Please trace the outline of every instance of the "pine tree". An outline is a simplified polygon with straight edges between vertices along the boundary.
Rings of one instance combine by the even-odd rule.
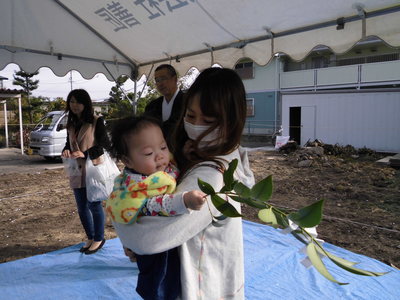
[[[22,70],[15,72],[14,76],[13,85],[17,85],[22,87],[27,98],[28,106],[29,120],[32,125],[33,121],[32,110],[33,109],[31,104],[30,97],[32,91],[38,88],[38,86],[39,80],[32,80],[32,77],[37,75],[40,73],[37,71],[33,73],[28,73]]]

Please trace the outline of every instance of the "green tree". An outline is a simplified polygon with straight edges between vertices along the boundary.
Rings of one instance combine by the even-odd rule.
[[[125,99],[121,100],[117,103],[110,103],[110,106],[107,114],[103,112],[104,117],[107,119],[117,119],[133,115],[133,111],[131,102],[129,100]]]
[[[29,122],[33,124],[33,116],[31,102],[30,96],[32,91],[38,88],[38,86],[39,80],[33,80],[32,78],[40,73],[37,71],[33,73],[28,73],[22,70],[19,71],[15,72],[14,76],[13,84],[16,85],[21,86],[24,91],[25,95],[26,94],[28,106],[26,108],[27,111],[29,116]]]
[[[47,111],[47,106],[50,101],[49,98],[40,96],[38,97],[30,97],[29,104],[28,102],[27,95],[23,95],[21,100],[22,116],[22,120],[24,124],[29,124],[28,126],[34,125],[38,121],[40,120]],[[18,114],[15,114],[15,122],[18,123]],[[18,105],[15,109],[17,111],[18,109]]]
[[[58,97],[53,101],[51,101],[49,102],[48,111],[64,111],[66,107],[66,102],[62,97]]]
[[[112,87],[110,92],[109,95],[110,96],[109,101],[112,103],[118,103],[118,102],[123,100],[127,98],[126,97],[122,91],[122,87],[124,83],[128,80],[129,77],[125,75],[122,75],[118,77],[115,83],[115,86]]]
[[[139,92],[139,98],[137,101],[137,114],[140,115],[144,113],[145,108],[148,103],[157,98],[161,96],[161,95],[157,90],[153,81],[148,81],[147,83],[147,87],[145,96],[143,97],[142,98]]]
[[[134,99],[132,98],[127,99],[133,95],[127,95],[123,92],[122,88],[124,84],[128,79],[129,77],[125,75],[120,75],[117,79],[109,94],[110,98],[108,99],[110,103],[110,108],[107,114],[102,114],[107,118],[111,119],[116,118],[121,118],[130,115],[132,115],[133,111],[132,105],[130,99]]]
[[[24,121],[29,121],[30,124],[33,125],[35,124],[42,118],[46,111],[46,103],[50,101],[49,98],[40,96],[38,97],[30,97],[29,103],[27,97],[23,103],[25,102],[25,104],[23,107],[23,111],[27,111],[27,115],[28,116],[24,117]]]

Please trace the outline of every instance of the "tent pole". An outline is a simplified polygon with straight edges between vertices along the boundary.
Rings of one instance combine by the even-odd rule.
[[[151,68],[146,78],[145,85],[146,86],[148,82],[154,67],[154,64],[152,64]],[[143,93],[144,89],[144,87],[142,91]]]
[[[8,133],[8,126],[7,111],[7,107],[6,100],[5,100],[0,103],[3,103],[4,113],[5,132],[6,148],[10,147],[9,146]]]
[[[276,80],[275,93],[274,116],[275,114],[274,127],[274,131],[272,132],[276,132],[277,130],[277,112],[278,94],[279,82],[278,69],[279,57],[279,53],[278,56],[275,56],[275,76]]]
[[[203,43],[209,50],[210,51],[211,59],[211,68],[214,64],[214,61],[213,48],[207,43]]]
[[[23,147],[24,149],[23,138],[23,133],[22,120],[22,116],[21,99],[21,95],[18,96],[19,113],[19,118],[20,134],[20,142],[21,150],[21,154],[24,154]]]
[[[133,102],[134,100],[133,107],[133,111],[135,116],[136,116],[137,110],[137,103],[138,99],[137,90],[137,79],[135,79],[134,84],[134,97]]]
[[[8,128],[7,107],[6,100],[4,103],[4,112],[5,128],[5,132],[6,144],[6,148],[10,147],[9,146]]]
[[[152,72],[152,71],[154,67],[154,63],[151,67],[151,68],[147,76],[146,77],[146,81],[145,81],[140,95],[142,95],[144,91],[145,87],[146,87]]]
[[[119,88],[123,94],[132,104],[133,101],[133,105],[136,106],[136,104],[135,99],[130,99],[123,89],[121,88],[123,87],[119,87]],[[112,78],[115,81],[113,82],[117,82],[117,80],[110,71],[107,67],[104,62],[102,63],[104,67],[108,73]],[[134,106],[134,113],[136,113],[136,109]],[[135,85],[136,83],[136,77],[135,79]],[[136,97],[135,95],[134,97]]]
[[[142,96],[145,89],[149,80],[151,74],[154,67],[154,65],[153,63],[149,72],[143,85],[143,87],[140,93],[140,97]],[[137,108],[137,103],[139,99],[139,94],[138,96],[136,91],[137,89],[137,81],[135,81],[134,89],[135,97],[135,101],[134,106],[135,104],[134,111],[134,112],[136,116]]]

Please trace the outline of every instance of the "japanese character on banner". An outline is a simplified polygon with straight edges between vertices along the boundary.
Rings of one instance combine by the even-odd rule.
[[[108,22],[114,26],[114,31],[116,32],[122,29],[127,29],[128,27],[132,27],[141,23],[136,19],[132,13],[131,13],[118,2],[113,1],[110,3],[106,5],[108,6],[101,8],[94,12],[101,17],[103,17],[106,22]]]

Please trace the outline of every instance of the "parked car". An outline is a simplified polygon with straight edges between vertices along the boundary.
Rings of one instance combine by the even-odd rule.
[[[67,114],[63,111],[53,111],[46,114],[46,116],[41,119],[30,134],[30,142],[29,147],[33,154],[37,154],[43,156],[47,160],[52,160],[60,158],[62,150],[65,145],[67,134],[66,126],[67,122]]]

